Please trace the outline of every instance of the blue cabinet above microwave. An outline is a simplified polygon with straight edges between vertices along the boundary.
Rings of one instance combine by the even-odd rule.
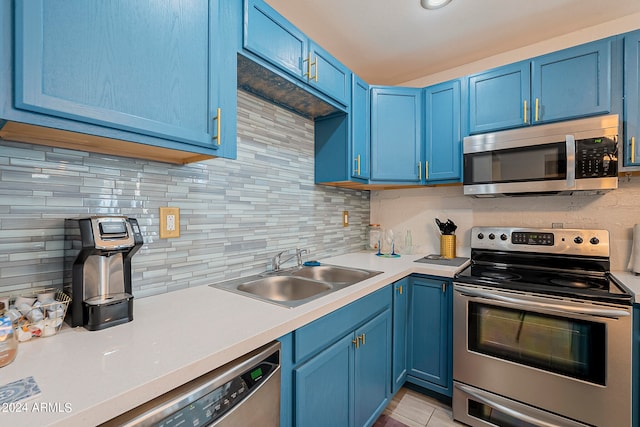
[[[498,130],[546,123],[607,113],[611,112],[611,62],[612,39],[605,39],[541,56],[533,59],[512,64],[473,75],[468,77],[469,89],[469,119],[470,133],[474,134]]]

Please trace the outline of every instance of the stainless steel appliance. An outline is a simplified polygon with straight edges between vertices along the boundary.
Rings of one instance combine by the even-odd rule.
[[[66,267],[65,282],[65,292],[69,294],[72,300],[65,320],[72,326],[83,326],[90,330],[98,330],[124,323],[133,320],[133,302],[131,276],[131,260],[133,256],[143,244],[143,238],[136,219],[117,216],[95,216],[81,219],[66,219],[65,224],[65,263]]]
[[[455,419],[473,426],[630,426],[632,421],[632,297],[629,291],[609,274],[609,233],[605,230],[552,229],[474,227],[471,238],[471,264],[454,278],[454,376],[453,414]]]
[[[273,342],[169,392],[143,405],[117,417],[101,425],[102,427],[183,426],[226,426],[230,427],[247,426],[275,427],[280,425],[280,388],[281,384],[280,365],[280,342]]]
[[[479,197],[511,196],[536,194],[570,194],[587,191],[600,192],[618,188],[618,115],[610,115],[471,136],[464,138],[464,194]]]

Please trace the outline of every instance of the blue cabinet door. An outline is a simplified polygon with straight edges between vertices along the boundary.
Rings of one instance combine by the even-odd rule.
[[[409,320],[409,330],[408,381],[450,397],[452,393],[452,293],[450,280],[437,278],[426,278],[411,276],[410,285]]]
[[[405,382],[407,374],[407,343],[409,279],[405,278],[398,281],[393,284],[393,324],[392,347],[392,368],[391,391],[394,395],[402,386]]]
[[[584,116],[607,113],[611,110],[611,40],[607,39],[586,44],[545,55],[532,60],[532,123],[555,121]]]
[[[639,149],[640,143],[640,31],[636,31],[625,36],[624,43],[625,48],[624,57],[624,102],[625,116],[624,163],[626,165],[635,166],[640,165],[640,153]]]
[[[216,39],[218,24],[214,23],[222,9],[218,1],[199,2],[188,8],[169,2],[133,2],[124,0],[103,2],[35,0],[31,1],[17,0],[15,4],[15,108],[211,148],[218,148],[217,133],[223,124],[218,125],[217,110],[223,107],[212,100],[218,78],[214,73],[224,73],[236,63],[223,57],[218,68],[209,43],[221,53],[223,40]],[[223,110],[223,114],[235,119],[235,111]],[[235,106],[235,93],[232,100]]]
[[[469,77],[469,130],[471,134],[529,125],[530,105],[529,101],[530,91],[530,61],[524,61],[477,74]]]
[[[351,96],[351,78],[352,74],[350,70],[313,41],[309,40],[308,66],[307,81],[313,86],[344,105],[349,105],[349,101]]]
[[[421,158],[422,136],[421,132],[422,114],[422,89],[395,87],[372,87],[371,92],[371,180],[402,183],[412,182],[417,184],[422,180],[423,172],[423,166]]]
[[[294,371],[295,390],[294,394],[295,408],[295,425],[307,427],[346,426],[352,425],[351,406],[353,391],[352,369],[355,349],[354,340],[354,334],[349,334],[332,345],[296,369]]]
[[[351,118],[351,133],[352,155],[350,163],[352,172],[351,176],[355,178],[368,179],[370,175],[369,169],[370,157],[370,110],[369,85],[353,73],[351,108],[350,114]]]
[[[354,375],[354,426],[371,426],[387,405],[390,393],[390,386],[389,382],[391,362],[391,345],[392,323],[390,310],[389,308],[355,331],[356,338],[360,342],[355,352]]]
[[[298,78],[302,78],[309,67],[308,60],[308,40],[307,36],[286,20],[281,15],[262,0],[245,0],[245,19],[243,43],[244,48],[270,62]]]
[[[460,181],[461,177],[462,147],[461,122],[461,106],[460,81],[456,80],[436,85],[425,89],[425,121],[425,178],[426,182],[450,181]]]

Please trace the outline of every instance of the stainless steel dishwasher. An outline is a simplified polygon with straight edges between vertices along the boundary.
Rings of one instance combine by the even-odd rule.
[[[187,426],[259,426],[263,427],[280,426],[280,388],[281,384],[280,365],[280,342],[273,342],[249,353],[227,364],[119,416],[103,424],[104,427],[125,426],[152,426],[165,427],[182,425]]]

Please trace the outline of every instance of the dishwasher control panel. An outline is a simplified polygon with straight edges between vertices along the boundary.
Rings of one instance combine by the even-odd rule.
[[[277,426],[280,420],[280,342],[274,342],[264,346],[172,390],[144,404],[101,424],[100,427],[145,427],[210,426],[225,427],[243,425]]]
[[[178,411],[165,418],[157,423],[157,427],[171,427],[180,425],[193,426],[201,426],[208,425],[221,417],[232,408],[242,401],[247,394],[247,392],[258,385],[262,378],[266,378],[270,372],[274,369],[274,364],[262,363],[241,375],[231,380]]]

